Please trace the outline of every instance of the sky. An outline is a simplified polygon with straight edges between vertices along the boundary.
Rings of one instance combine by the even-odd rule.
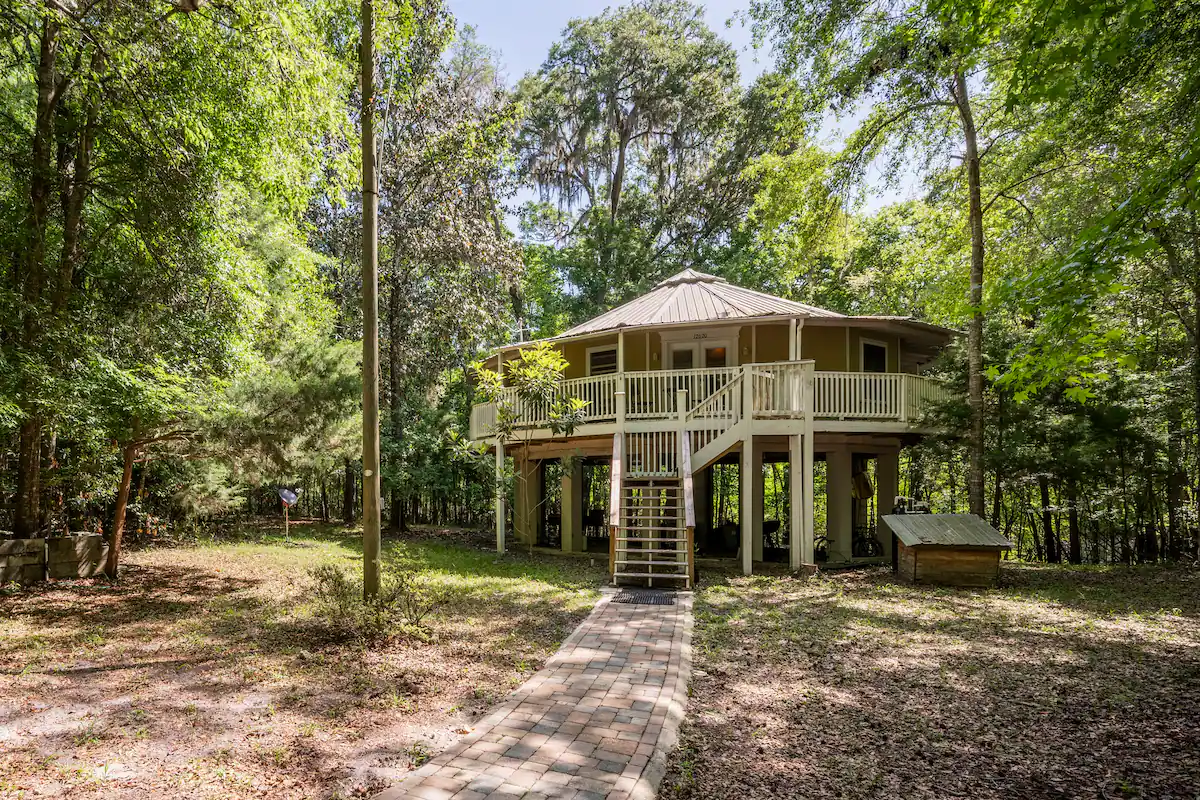
[[[571,19],[598,15],[610,6],[621,5],[617,0],[447,0],[459,23],[475,26],[478,40],[498,53],[509,84],[513,84],[527,73],[536,70]],[[737,12],[745,8],[745,0],[711,0],[703,4],[709,26],[737,50],[742,82],[749,84],[772,63],[771,53],[753,48],[751,31],[737,21],[729,22]],[[916,196],[919,187],[913,175],[905,176],[899,188],[884,186],[875,169],[869,177],[865,206],[870,212],[886,204]],[[836,146],[853,127],[858,118],[839,121],[828,119],[819,133],[819,143],[828,147]]]
[[[499,53],[511,84],[528,72],[536,70],[571,19],[598,15],[609,7],[621,4],[611,0],[450,0],[448,5],[460,23],[476,26],[478,40]],[[704,5],[709,26],[737,48],[743,81],[753,80],[768,64],[768,58],[759,50],[757,65],[749,31],[736,22],[728,29],[725,24],[744,4],[736,0],[712,0]]]

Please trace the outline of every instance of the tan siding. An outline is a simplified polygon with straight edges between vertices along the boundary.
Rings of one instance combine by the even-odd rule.
[[[788,323],[765,324],[757,326],[756,347],[752,349],[755,354],[755,360],[759,363],[767,363],[787,361],[789,357],[789,349],[788,336],[790,327]],[[750,325],[743,329],[743,341],[746,348],[752,348]],[[751,357],[747,356],[743,359],[748,362]]]
[[[846,371],[845,346],[845,327],[820,327],[804,327],[801,336],[802,359],[815,360],[815,368],[820,371]]]

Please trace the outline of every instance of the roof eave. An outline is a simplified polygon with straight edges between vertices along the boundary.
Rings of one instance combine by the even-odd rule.
[[[618,326],[571,335],[565,335],[504,345],[499,348],[500,353],[515,350],[543,343],[559,343],[612,335],[623,332],[708,326],[728,326],[787,321],[794,319],[814,319],[806,313],[797,313],[739,317],[696,321],[686,321],[667,323],[650,323]]]

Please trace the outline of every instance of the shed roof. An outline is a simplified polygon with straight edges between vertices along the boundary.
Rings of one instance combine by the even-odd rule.
[[[971,514],[898,514],[884,516],[883,521],[894,534],[907,546],[927,545],[932,546],[955,546],[1011,548],[1012,543],[981,518]]]
[[[689,269],[685,270],[658,283],[652,291],[574,327],[555,338],[561,338],[637,326],[724,321],[779,316],[846,318],[842,314],[748,289],[730,283],[723,278]]]

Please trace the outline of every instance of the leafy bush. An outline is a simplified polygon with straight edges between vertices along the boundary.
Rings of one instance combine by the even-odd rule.
[[[357,641],[367,645],[381,644],[399,635],[428,641],[431,631],[425,620],[444,600],[444,592],[432,586],[425,577],[407,570],[385,574],[377,597],[364,603],[362,579],[348,572],[338,565],[327,563],[309,569],[316,620],[337,639]]]

